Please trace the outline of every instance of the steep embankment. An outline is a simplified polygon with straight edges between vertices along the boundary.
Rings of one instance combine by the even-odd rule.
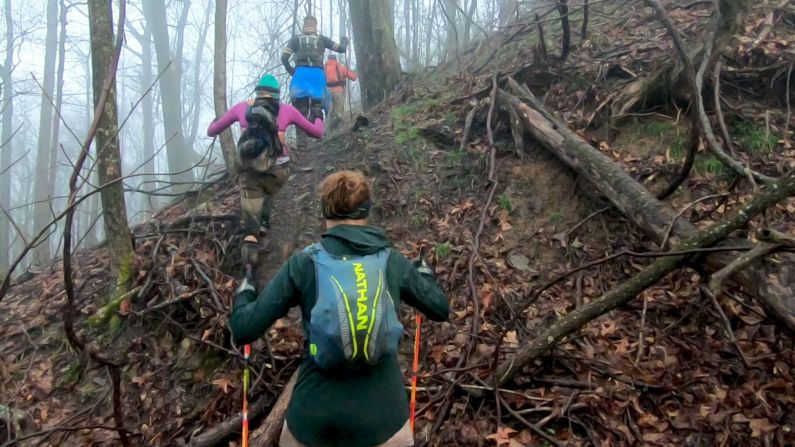
[[[501,86],[509,74],[524,83],[571,127],[650,189],[659,191],[681,166],[689,130],[680,101],[661,100],[623,111],[626,89],[639,79],[652,76],[675,55],[662,28],[646,9],[624,14],[619,1],[596,6],[586,40],[576,38],[568,62],[556,58],[559,30],[555,22],[544,22],[549,55],[542,54],[535,23],[520,24],[478,43],[456,60],[406,79],[388,102],[369,114],[370,126],[340,133],[295,154],[290,181],[281,192],[259,275],[264,283],[291,253],[316,239],[322,227],[313,187],[334,169],[360,169],[373,179],[376,198],[373,221],[386,228],[398,248],[411,257],[425,247],[452,302],[451,322],[423,327],[417,438],[438,445],[539,445],[553,441],[565,445],[786,445],[793,441],[793,345],[791,335],[774,325],[754,299],[735,287],[720,301],[737,342],[724,333],[725,322],[698,290],[704,277],[693,269],[676,272],[629,304],[589,324],[530,367],[500,394],[513,413],[497,407],[491,391],[478,398],[468,393],[487,390],[498,340],[503,360],[550,323],[640,270],[650,260],[624,257],[584,270],[547,289],[524,311],[524,306],[550,278],[619,250],[646,251],[657,248],[592,189],[524,134],[525,147],[517,149],[505,110],[492,111],[493,147],[486,127],[494,73]],[[137,230],[137,249],[128,274],[134,295],[106,318],[90,319],[104,305],[107,271],[102,249],[78,253],[79,328],[104,351],[125,359],[122,404],[127,428],[140,445],[178,445],[230,418],[239,408],[241,360],[229,345],[225,322],[235,281],[237,188],[222,182],[180,201]],[[112,425],[107,372],[82,363],[64,342],[60,310],[64,300],[58,267],[15,287],[0,305],[0,401],[29,415],[29,432],[59,428],[36,437],[46,445],[115,444],[116,432],[106,429],[74,430],[89,425]],[[792,61],[788,27],[767,29],[767,7],[748,13],[739,36],[724,49],[724,111],[739,157],[770,175],[795,166],[787,132],[786,60]],[[668,202],[699,227],[719,219],[751,194],[754,186],[734,177],[706,151],[699,151],[692,176]],[[278,323],[254,349],[253,396],[267,409],[295,368],[302,344],[295,314]],[[674,10],[674,18],[692,45],[703,32],[706,5]],[[767,225],[792,232],[795,203],[790,201],[767,212]],[[405,311],[406,341],[413,332],[410,311]],[[517,325],[504,327],[518,313]]]

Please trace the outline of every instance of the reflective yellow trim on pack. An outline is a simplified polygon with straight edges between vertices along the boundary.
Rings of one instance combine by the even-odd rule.
[[[376,293],[374,300],[373,305],[370,324],[368,330],[365,340],[364,347],[365,358],[369,361],[369,356],[368,352],[369,340],[371,334],[374,326],[375,316],[381,289],[382,285],[382,273],[379,269],[378,283]]]
[[[353,350],[352,359],[355,359],[358,353],[357,341],[356,334],[356,329],[354,325],[353,315],[350,308],[347,295],[338,280],[333,276],[330,277],[335,283],[338,287],[343,296],[349,320],[349,322],[352,334],[353,344]]]

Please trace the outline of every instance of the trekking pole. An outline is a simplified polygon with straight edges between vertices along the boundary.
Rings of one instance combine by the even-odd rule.
[[[243,386],[242,428],[242,438],[241,447],[248,447],[249,430],[248,409],[248,404],[249,384],[250,378],[249,361],[251,350],[250,344],[244,344],[244,357]],[[247,264],[245,270],[245,274],[243,282],[245,287],[246,283],[251,283],[252,268],[251,264]]]
[[[412,370],[413,372],[411,388],[410,411],[410,428],[413,434],[414,433],[416,401],[417,378],[419,363],[420,338],[421,330],[420,330],[422,319],[421,315],[415,311],[415,336],[414,345],[413,366]]]
[[[412,373],[411,393],[410,404],[410,415],[409,422],[412,433],[414,433],[416,409],[416,396],[419,362],[419,357],[421,333],[421,327],[422,319],[421,314],[415,311],[415,328],[414,347]],[[421,272],[425,271],[432,272],[424,258],[425,248],[426,247],[422,246],[419,253],[419,266],[418,271]]]
[[[241,447],[248,447],[249,430],[248,411],[248,396],[249,380],[250,374],[248,365],[251,348],[249,343],[244,346],[244,359],[245,363],[243,375],[243,398],[242,421],[242,440]]]
[[[348,80],[346,75],[344,87],[347,93],[349,105],[349,112],[351,125],[353,125],[354,120],[353,118],[351,93],[348,84]],[[352,69],[350,67],[347,50],[347,47],[344,54],[345,58],[346,69],[348,70]]]

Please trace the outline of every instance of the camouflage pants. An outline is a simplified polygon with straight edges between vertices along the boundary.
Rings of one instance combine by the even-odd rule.
[[[264,172],[260,172],[253,170],[243,170],[239,176],[241,199],[241,210],[244,235],[259,235],[261,227],[269,228],[274,196],[278,193],[286,182],[289,174],[287,164],[274,166]]]

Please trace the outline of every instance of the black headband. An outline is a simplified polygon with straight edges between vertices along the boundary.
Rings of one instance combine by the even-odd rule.
[[[345,214],[327,214],[325,205],[323,208],[323,218],[330,220],[346,220],[350,219],[353,220],[364,219],[368,217],[370,211],[371,205],[370,199],[362,204],[355,210],[349,213]]]

